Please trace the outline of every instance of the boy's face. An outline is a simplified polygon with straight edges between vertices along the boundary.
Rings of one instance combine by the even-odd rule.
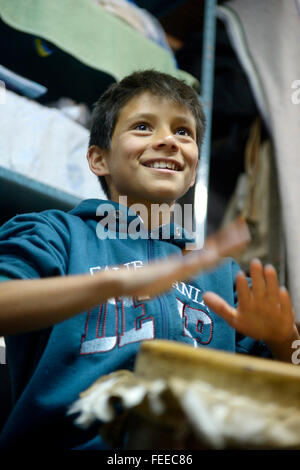
[[[139,203],[166,203],[171,204],[186,193],[195,181],[198,158],[198,149],[196,141],[196,121],[189,109],[173,102],[166,98],[156,96],[146,92],[133,98],[125,105],[121,111],[112,136],[110,149],[104,152],[103,169],[101,175],[106,175],[112,199],[117,202],[120,195],[126,195],[128,204]]]

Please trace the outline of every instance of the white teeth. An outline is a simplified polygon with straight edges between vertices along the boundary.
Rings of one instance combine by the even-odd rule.
[[[177,170],[176,164],[173,162],[166,162],[168,163],[161,161],[157,161],[155,162],[150,164],[149,166],[155,168],[163,168],[161,169],[167,168],[173,170]]]

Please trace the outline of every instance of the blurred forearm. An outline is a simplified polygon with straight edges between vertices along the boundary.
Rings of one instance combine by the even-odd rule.
[[[0,283],[0,335],[7,335],[30,331],[49,327],[105,300],[115,291],[115,286],[109,273],[104,272],[93,276],[89,275],[79,275],[31,280],[14,280]]]

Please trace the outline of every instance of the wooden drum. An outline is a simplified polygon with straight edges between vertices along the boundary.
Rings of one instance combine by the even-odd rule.
[[[75,411],[82,411],[77,424],[85,425],[96,419],[102,422],[100,433],[109,444],[131,450],[152,449],[158,450],[207,449],[300,449],[300,370],[298,366],[267,359],[256,358],[240,354],[235,354],[204,348],[197,349],[181,343],[162,340],[144,341],[137,357],[134,372],[119,371],[102,378],[83,394],[76,404]],[[87,408],[90,415],[85,415]]]

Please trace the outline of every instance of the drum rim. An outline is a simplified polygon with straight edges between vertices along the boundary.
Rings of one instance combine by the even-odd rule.
[[[291,380],[295,383],[300,382],[300,369],[295,365],[271,359],[250,356],[245,354],[233,353],[205,347],[195,348],[190,345],[170,340],[156,339],[149,341],[144,341],[141,345],[140,351],[136,361],[135,372],[143,375],[144,371],[139,369],[139,359],[146,355],[162,359],[179,362],[193,364],[205,367],[209,366],[213,366],[219,370],[221,367],[223,373],[227,371],[233,373],[237,373],[263,375],[265,379],[270,379]]]

